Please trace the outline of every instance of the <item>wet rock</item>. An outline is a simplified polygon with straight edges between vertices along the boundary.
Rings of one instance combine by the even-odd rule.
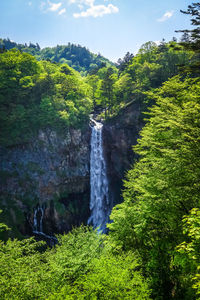
[[[1,197],[0,208],[7,211],[9,206],[13,207],[8,218],[12,219],[13,223],[20,229],[24,235],[26,232],[26,222],[28,217],[28,219],[31,227],[34,209],[38,204],[46,207],[45,211],[46,233],[49,234],[67,231],[73,226],[73,211],[68,212],[66,207],[61,203],[60,199],[69,194],[72,199],[71,194],[84,194],[82,201],[87,201],[83,205],[86,211],[85,216],[81,211],[82,220],[80,217],[80,223],[86,223],[89,216],[89,189],[90,185],[89,180],[90,146],[90,138],[91,130],[89,126],[84,130],[71,129],[64,134],[59,134],[55,131],[49,130],[40,130],[38,136],[28,143],[24,145],[20,145],[10,148],[0,148],[0,191]],[[20,221],[16,217],[15,209],[21,211],[27,218],[24,218],[23,224],[17,225]],[[79,206],[81,206],[81,197],[79,196]],[[30,233],[30,227],[26,233]]]

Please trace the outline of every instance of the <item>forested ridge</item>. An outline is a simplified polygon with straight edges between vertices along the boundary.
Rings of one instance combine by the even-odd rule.
[[[47,60],[51,62],[58,63],[67,63],[71,67],[80,72],[82,76],[86,75],[87,73],[106,65],[109,66],[114,65],[113,63],[104,57],[100,54],[94,54],[87,49],[88,48],[82,46],[69,43],[66,45],[58,45],[55,47],[46,47],[41,49],[38,43],[34,44],[30,42],[29,44],[19,44],[7,38],[8,39],[0,39],[0,49],[4,49],[9,50],[15,48],[23,52],[28,53],[36,57],[37,60]]]
[[[83,77],[63,61],[55,63],[48,61],[38,61],[30,54],[14,49],[9,50],[3,49],[0,54],[0,122],[1,126],[0,135],[1,146],[8,147],[27,142],[42,128],[52,128],[58,131],[65,131],[69,127],[80,128],[88,122],[90,113],[98,114],[97,118],[107,120],[123,112],[123,108],[135,101],[139,102],[142,108],[145,125],[140,133],[137,145],[133,147],[133,151],[138,154],[138,158],[128,172],[124,181],[123,202],[112,209],[108,235],[99,234],[91,228],[82,226],[65,235],[58,236],[58,244],[49,249],[44,242],[37,242],[33,239],[1,241],[0,254],[0,299],[165,299],[200,299],[200,183],[200,79],[199,69],[200,55],[199,51],[200,33],[200,3],[192,3],[184,13],[191,15],[195,29],[185,30],[180,41],[162,42],[158,45],[152,42],[142,45],[137,55],[128,54],[114,66],[100,65]],[[0,224],[0,232],[11,230],[5,224]]]
[[[153,42],[146,42],[140,49],[137,55],[134,57],[128,52],[123,59],[119,61],[118,67],[102,66],[95,69],[85,77],[81,77],[79,73],[66,64],[52,63],[49,61],[38,61],[31,54],[22,52],[16,49],[7,50],[3,50],[0,56],[0,69],[1,67],[0,79],[1,97],[0,95],[1,123],[0,141],[4,145],[20,144],[27,141],[42,128],[49,127],[64,130],[70,126],[80,128],[89,118],[89,114],[93,111],[100,111],[99,118],[107,119],[117,115],[121,108],[133,101],[137,101],[142,102],[144,112],[150,104],[146,96],[145,92],[158,87],[169,78],[178,74],[178,66],[187,65],[194,54],[190,51],[185,51],[181,47],[174,49],[176,42],[167,43],[163,42],[158,46]]]

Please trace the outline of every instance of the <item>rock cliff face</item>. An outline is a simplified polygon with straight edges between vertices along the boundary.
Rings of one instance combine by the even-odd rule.
[[[133,102],[126,107],[121,111],[119,115],[107,122],[104,126],[104,146],[107,164],[107,169],[110,187],[111,196],[113,200],[113,205],[115,205],[122,201],[121,191],[123,187],[123,180],[125,177],[126,172],[130,169],[136,157],[131,146],[136,145],[139,133],[144,124],[142,116],[141,105],[137,102]]]
[[[0,157],[1,155],[0,169],[1,185],[0,183],[1,203],[1,209],[3,209],[3,216],[10,219],[5,221],[11,225],[15,224],[19,232],[24,235],[32,233],[33,223],[34,209],[38,206],[42,207],[44,211],[43,224],[44,232],[49,235],[53,233],[67,231],[73,226],[86,222],[89,216],[89,189],[90,191],[89,176],[90,144],[90,126],[83,131],[72,129],[62,135],[50,130],[40,131],[38,137],[31,141],[29,144],[17,146],[7,149],[0,148]]]
[[[48,235],[65,232],[69,231],[72,227],[82,223],[86,224],[90,214],[89,206],[90,196],[90,145],[91,129],[88,125],[84,130],[69,129],[64,135],[51,130],[40,131],[37,137],[28,144],[14,146],[6,149],[0,147],[0,195],[0,208],[4,210],[1,216],[1,220],[12,227],[12,235],[17,237],[24,236],[29,236],[33,234],[34,226],[34,213],[37,209],[42,212],[43,219],[42,224],[43,232]],[[131,146],[136,144],[139,132],[143,125],[141,114],[141,108],[138,102],[134,102],[123,109],[119,115],[106,122],[103,128],[103,135],[104,153],[107,163],[107,170],[110,189],[110,194],[114,205],[122,201],[121,190],[126,171],[130,169],[135,157]],[[37,218],[40,218],[40,214],[37,214]]]

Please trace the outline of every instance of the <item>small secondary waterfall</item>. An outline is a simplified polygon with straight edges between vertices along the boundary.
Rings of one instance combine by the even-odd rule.
[[[44,209],[43,207],[37,206],[34,211],[33,222],[33,233],[38,236],[42,237],[43,239],[48,240],[50,245],[53,246],[56,242],[57,244],[57,240],[54,236],[50,236],[44,233],[43,230],[43,225]]]
[[[106,171],[106,165],[105,160],[103,155],[103,151],[102,134],[103,124],[97,122],[91,119],[92,124],[93,124],[92,128],[91,143],[90,166],[90,186],[91,190],[90,195],[90,205],[91,215],[88,221],[88,224],[92,224],[94,228],[100,227],[99,228],[100,231],[105,232],[106,228],[106,224],[108,223],[111,210],[111,207],[109,198],[108,181]]]
[[[36,233],[43,233],[43,220],[44,212],[43,208],[38,206],[35,210],[34,212],[33,225],[33,232]]]

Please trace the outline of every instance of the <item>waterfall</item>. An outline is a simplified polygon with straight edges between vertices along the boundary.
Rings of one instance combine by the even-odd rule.
[[[90,190],[91,188],[90,197],[90,207],[91,215],[88,221],[88,224],[92,224],[94,228],[98,227],[100,231],[105,232],[111,210],[111,207],[109,199],[108,181],[106,171],[106,165],[105,160],[103,155],[103,151],[102,134],[103,124],[97,122],[91,119],[92,124],[93,124],[92,128],[91,143],[90,166]]]
[[[50,236],[44,233],[43,230],[43,222],[44,212],[44,208],[37,206],[34,211],[33,222],[33,233],[38,236],[39,236],[43,239],[48,240],[49,244],[50,245],[52,246],[56,244],[57,242],[57,238],[53,237],[55,236]]]
[[[37,207],[34,212],[33,225],[33,232],[38,233],[43,233],[43,221],[44,211],[42,207],[37,206]]]

